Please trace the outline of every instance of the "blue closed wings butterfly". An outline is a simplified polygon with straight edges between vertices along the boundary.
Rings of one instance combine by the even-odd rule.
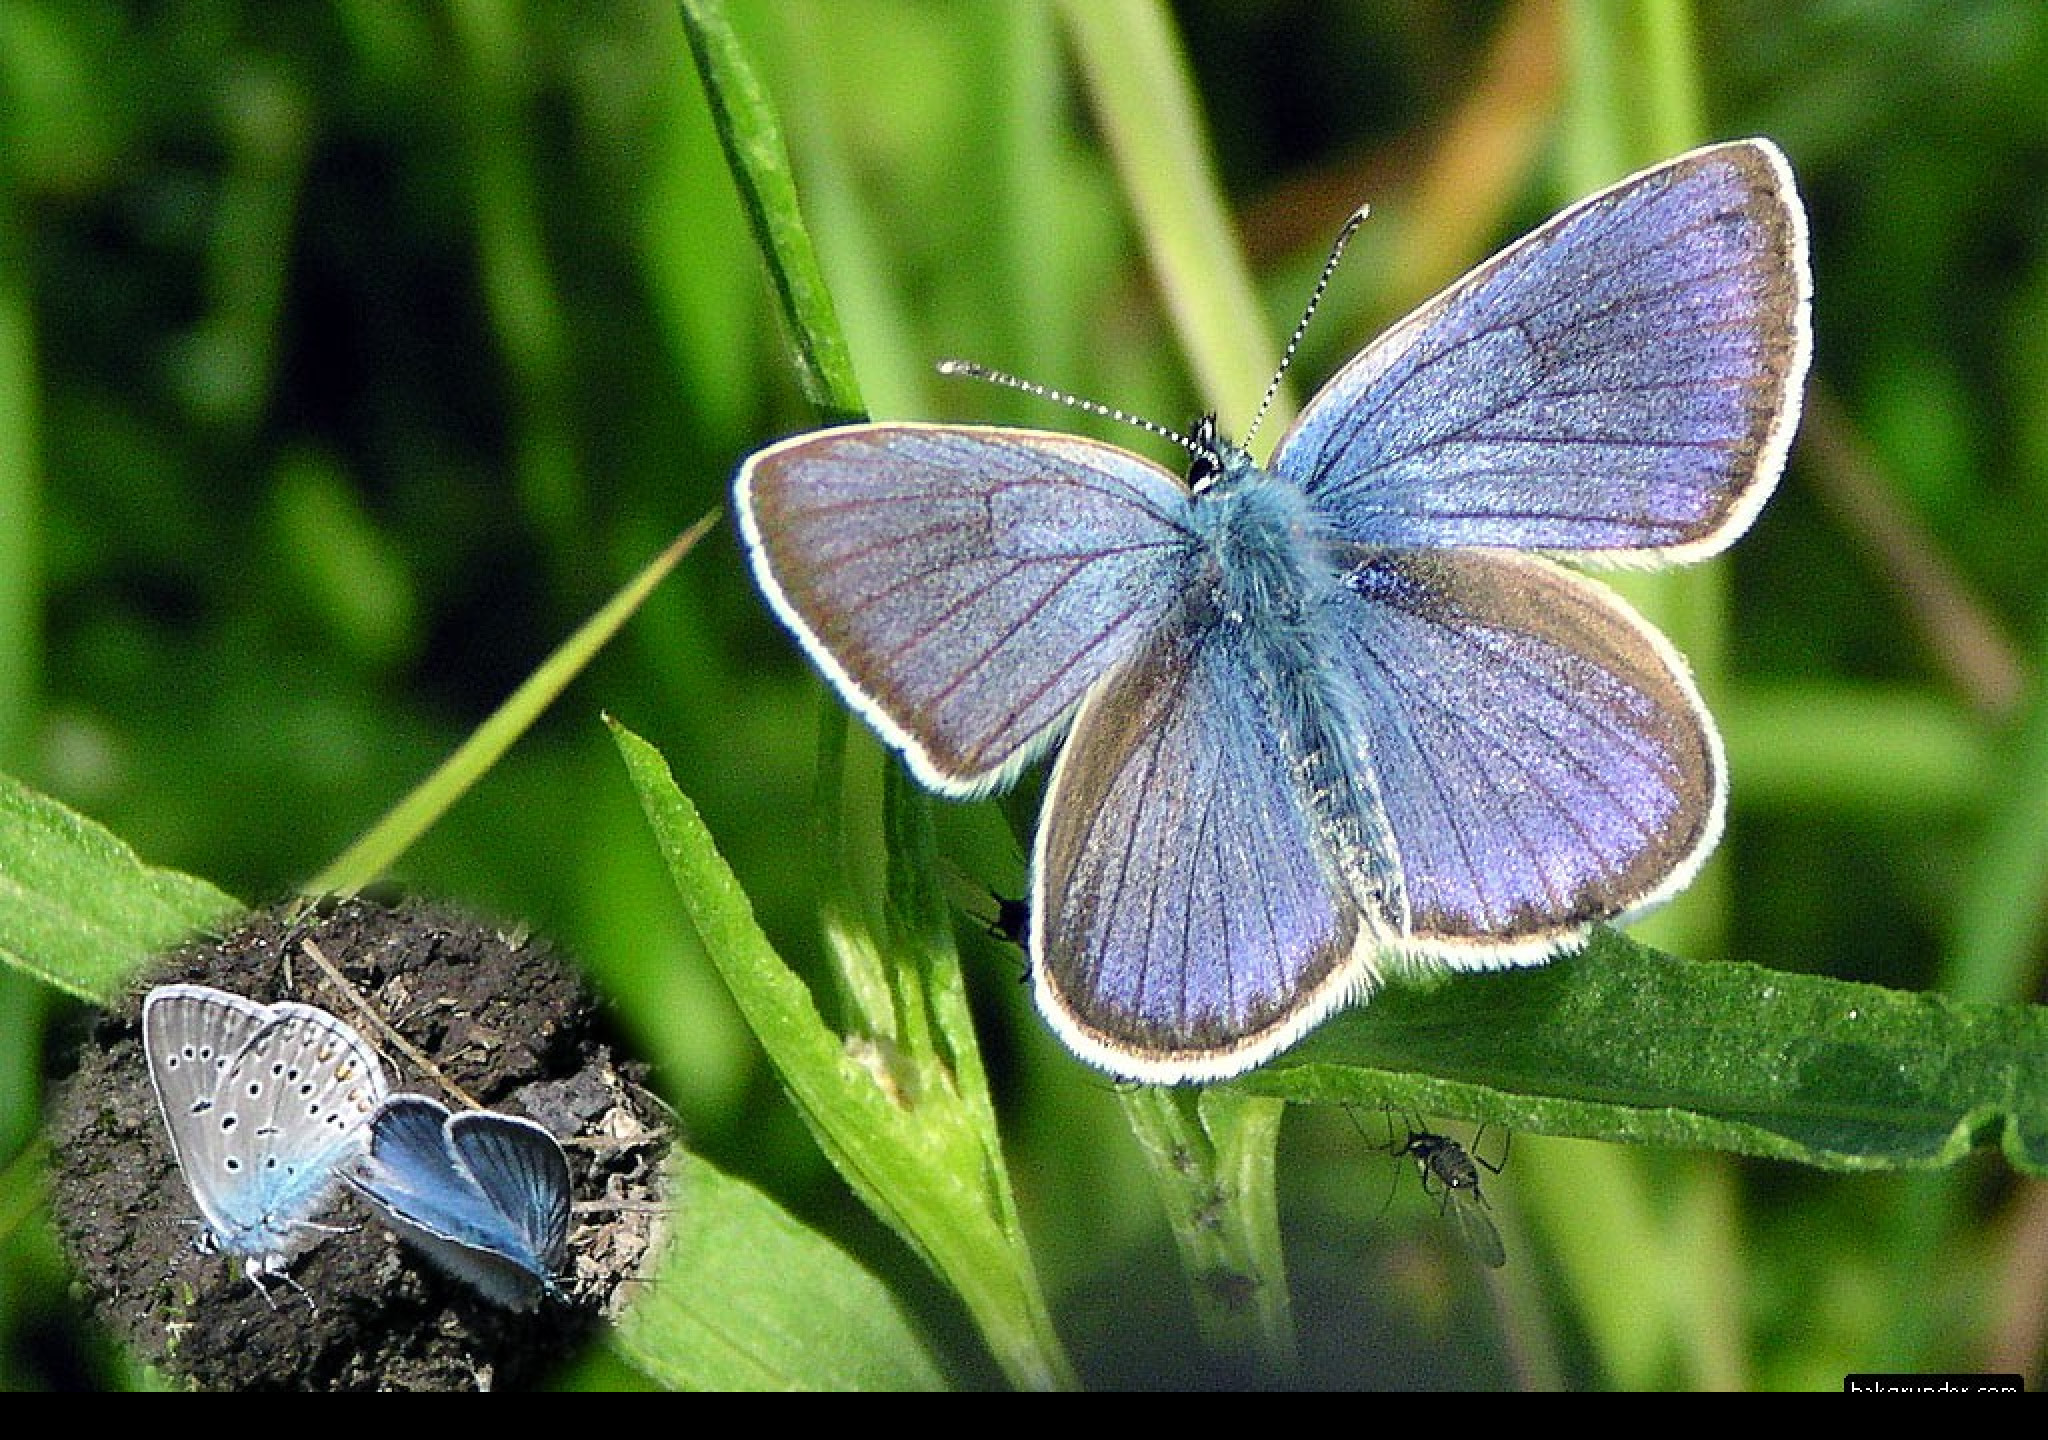
[[[558,1290],[555,1274],[565,1255],[571,1207],[571,1177],[562,1147],[544,1127],[523,1118],[492,1111],[451,1112],[430,1097],[401,1093],[386,1100],[372,1120],[368,1150],[348,1174],[349,1181],[396,1233],[419,1248],[430,1260],[500,1306],[525,1312]]]
[[[181,984],[157,987],[144,999],[142,1036],[150,1074],[176,1157],[206,1227],[201,1243],[242,1259],[247,1277],[262,1290],[264,1278],[283,1275],[288,1262],[329,1230],[316,1222],[341,1178],[338,1170],[362,1145],[368,1118],[387,1093],[375,1052],[350,1028],[325,1010],[293,1002],[266,1005],[210,987]]]
[[[1667,641],[1606,588],[1545,557],[1659,565],[1711,556],[1746,529],[1775,484],[1794,430],[1810,350],[1805,222],[1784,157],[1767,140],[1714,145],[1648,170],[1572,207],[1449,287],[1354,357],[1310,402],[1264,466],[1199,426],[1189,479],[1094,439],[1017,429],[883,423],[799,435],[751,456],[734,483],[743,538],[763,592],[821,669],[929,787],[961,797],[998,788],[1065,732],[1036,833],[1030,901],[1031,970],[1041,1011],[1077,1054],[1120,1075],[1160,1083],[1221,1078],[1267,1059],[1403,959],[1466,968],[1537,962],[1683,887],[1719,838],[1727,789],[1721,742],[1683,662]]]

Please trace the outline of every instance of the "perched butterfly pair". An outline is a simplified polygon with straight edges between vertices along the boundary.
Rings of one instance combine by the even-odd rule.
[[[1795,428],[1810,349],[1806,222],[1782,153],[1751,139],[1693,151],[1580,202],[1455,283],[1358,354],[1312,399],[1263,466],[1201,424],[1187,478],[1091,438],[1018,429],[881,422],[801,435],[758,452],[737,473],[736,508],[754,574],[774,609],[841,694],[934,790],[965,797],[999,788],[1064,734],[1036,832],[1029,900],[1031,973],[1041,1011],[1078,1055],[1123,1076],[1160,1083],[1219,1079],[1265,1061],[1401,961],[1471,968],[1536,963],[1686,885],[1719,838],[1727,790],[1722,744],[1682,658],[1610,590],[1546,557],[1645,565],[1703,559],[1741,535],[1774,487]]]
[[[202,1218],[201,1247],[241,1258],[249,1280],[266,1293],[265,1279],[286,1278],[289,1262],[334,1229],[319,1220],[343,1181],[363,1195],[395,1232],[419,1246],[430,1258],[501,1305],[528,1310],[554,1288],[567,1237],[571,1181],[561,1147],[545,1129],[521,1118],[485,1111],[453,1115],[428,1097],[390,1093],[375,1051],[353,1029],[323,1009],[291,1001],[266,1005],[210,987],[178,983],[152,989],[143,1005],[143,1039],[149,1070],[175,1155]]]

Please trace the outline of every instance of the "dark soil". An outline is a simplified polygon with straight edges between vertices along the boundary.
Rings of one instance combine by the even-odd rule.
[[[631,1294],[620,1287],[651,1263],[660,1213],[660,1172],[671,1129],[664,1110],[611,1055],[602,1014],[567,963],[545,944],[441,911],[350,900],[300,916],[256,915],[240,933],[174,953],[118,1009],[97,1015],[66,1059],[70,1072],[53,1083],[50,1121],[57,1223],[91,1304],[141,1361],[172,1378],[209,1390],[511,1389],[533,1385],[582,1347]],[[171,1151],[140,1044],[140,1000],[154,984],[198,982],[266,1003],[292,998],[332,1011],[380,1049],[392,1091],[421,1091],[456,1109],[465,1104],[413,1061],[364,1010],[365,1003],[476,1104],[534,1118],[565,1143],[578,1200],[562,1299],[523,1315],[499,1309],[398,1242],[345,1190],[321,1222],[345,1227],[293,1262],[289,1282],[259,1292],[234,1259],[197,1252],[198,1213]],[[309,939],[358,993],[336,984],[306,951]]]

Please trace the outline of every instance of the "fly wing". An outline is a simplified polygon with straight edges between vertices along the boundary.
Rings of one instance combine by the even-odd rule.
[[[1478,1262],[1490,1268],[1499,1269],[1506,1264],[1506,1250],[1498,1229],[1488,1212],[1488,1203],[1479,1189],[1451,1191],[1444,1199],[1443,1207],[1450,1215],[1466,1248]]]

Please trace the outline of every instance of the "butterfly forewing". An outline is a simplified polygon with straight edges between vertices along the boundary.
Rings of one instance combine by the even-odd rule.
[[[501,1219],[457,1161],[446,1140],[447,1109],[426,1096],[395,1095],[385,1102],[374,1117],[368,1152],[349,1174],[350,1181],[400,1233],[414,1239],[423,1234],[471,1248],[498,1235]]]
[[[1179,586],[1191,543],[1182,523],[1189,495],[1179,480],[1139,456],[1084,439],[1033,432],[872,424],[802,436],[767,449],[747,461],[736,484],[737,508],[752,562],[765,592],[826,674],[935,788],[957,793],[989,788],[1007,778],[1054,736],[1090,685],[1139,646]]]
[[[198,1134],[196,1128],[186,1126],[183,1118],[211,1106],[221,1078],[244,1044],[264,1023],[268,1008],[239,996],[197,985],[160,986],[147,997],[143,1012],[144,1045],[152,1080],[176,1152]]]
[[[223,1173],[222,1131],[214,1115],[222,1078],[245,1044],[266,1022],[268,1007],[227,992],[195,985],[168,985],[152,990],[143,1007],[144,1050],[174,1155],[208,1224],[219,1232],[222,1218],[212,1208],[214,1191],[203,1179]]]
[[[1794,427],[1810,348],[1805,224],[1783,156],[1766,141],[1746,141],[1706,148],[1639,174],[1577,205],[1470,273],[1369,346],[1325,386],[1275,450],[1273,470],[1301,482],[1344,539],[1397,548],[1499,547],[1681,559],[1713,552],[1736,538],[1772,490]]]
[[[432,1193],[446,1180],[454,1165],[446,1145],[444,1127],[450,1112],[429,1097],[409,1094],[391,1095],[373,1116],[366,1154],[350,1174],[351,1182],[377,1199],[411,1195],[419,1192]]]
[[[472,1111],[454,1116],[447,1126],[448,1144],[476,1183],[522,1238],[529,1253],[544,1269],[551,1270],[562,1261],[567,1240],[571,1206],[571,1178],[563,1148],[544,1127],[516,1116]]]
[[[384,1082],[374,1054],[354,1032],[323,1010],[288,1002],[270,1006],[270,1018],[247,1042],[222,1077],[215,1119],[224,1143],[220,1159],[234,1202],[229,1217],[233,1231],[220,1237],[231,1251],[266,1248],[287,1256],[315,1239],[320,1232],[310,1222],[338,1181],[337,1167],[360,1143],[363,1123],[384,1094]]]

